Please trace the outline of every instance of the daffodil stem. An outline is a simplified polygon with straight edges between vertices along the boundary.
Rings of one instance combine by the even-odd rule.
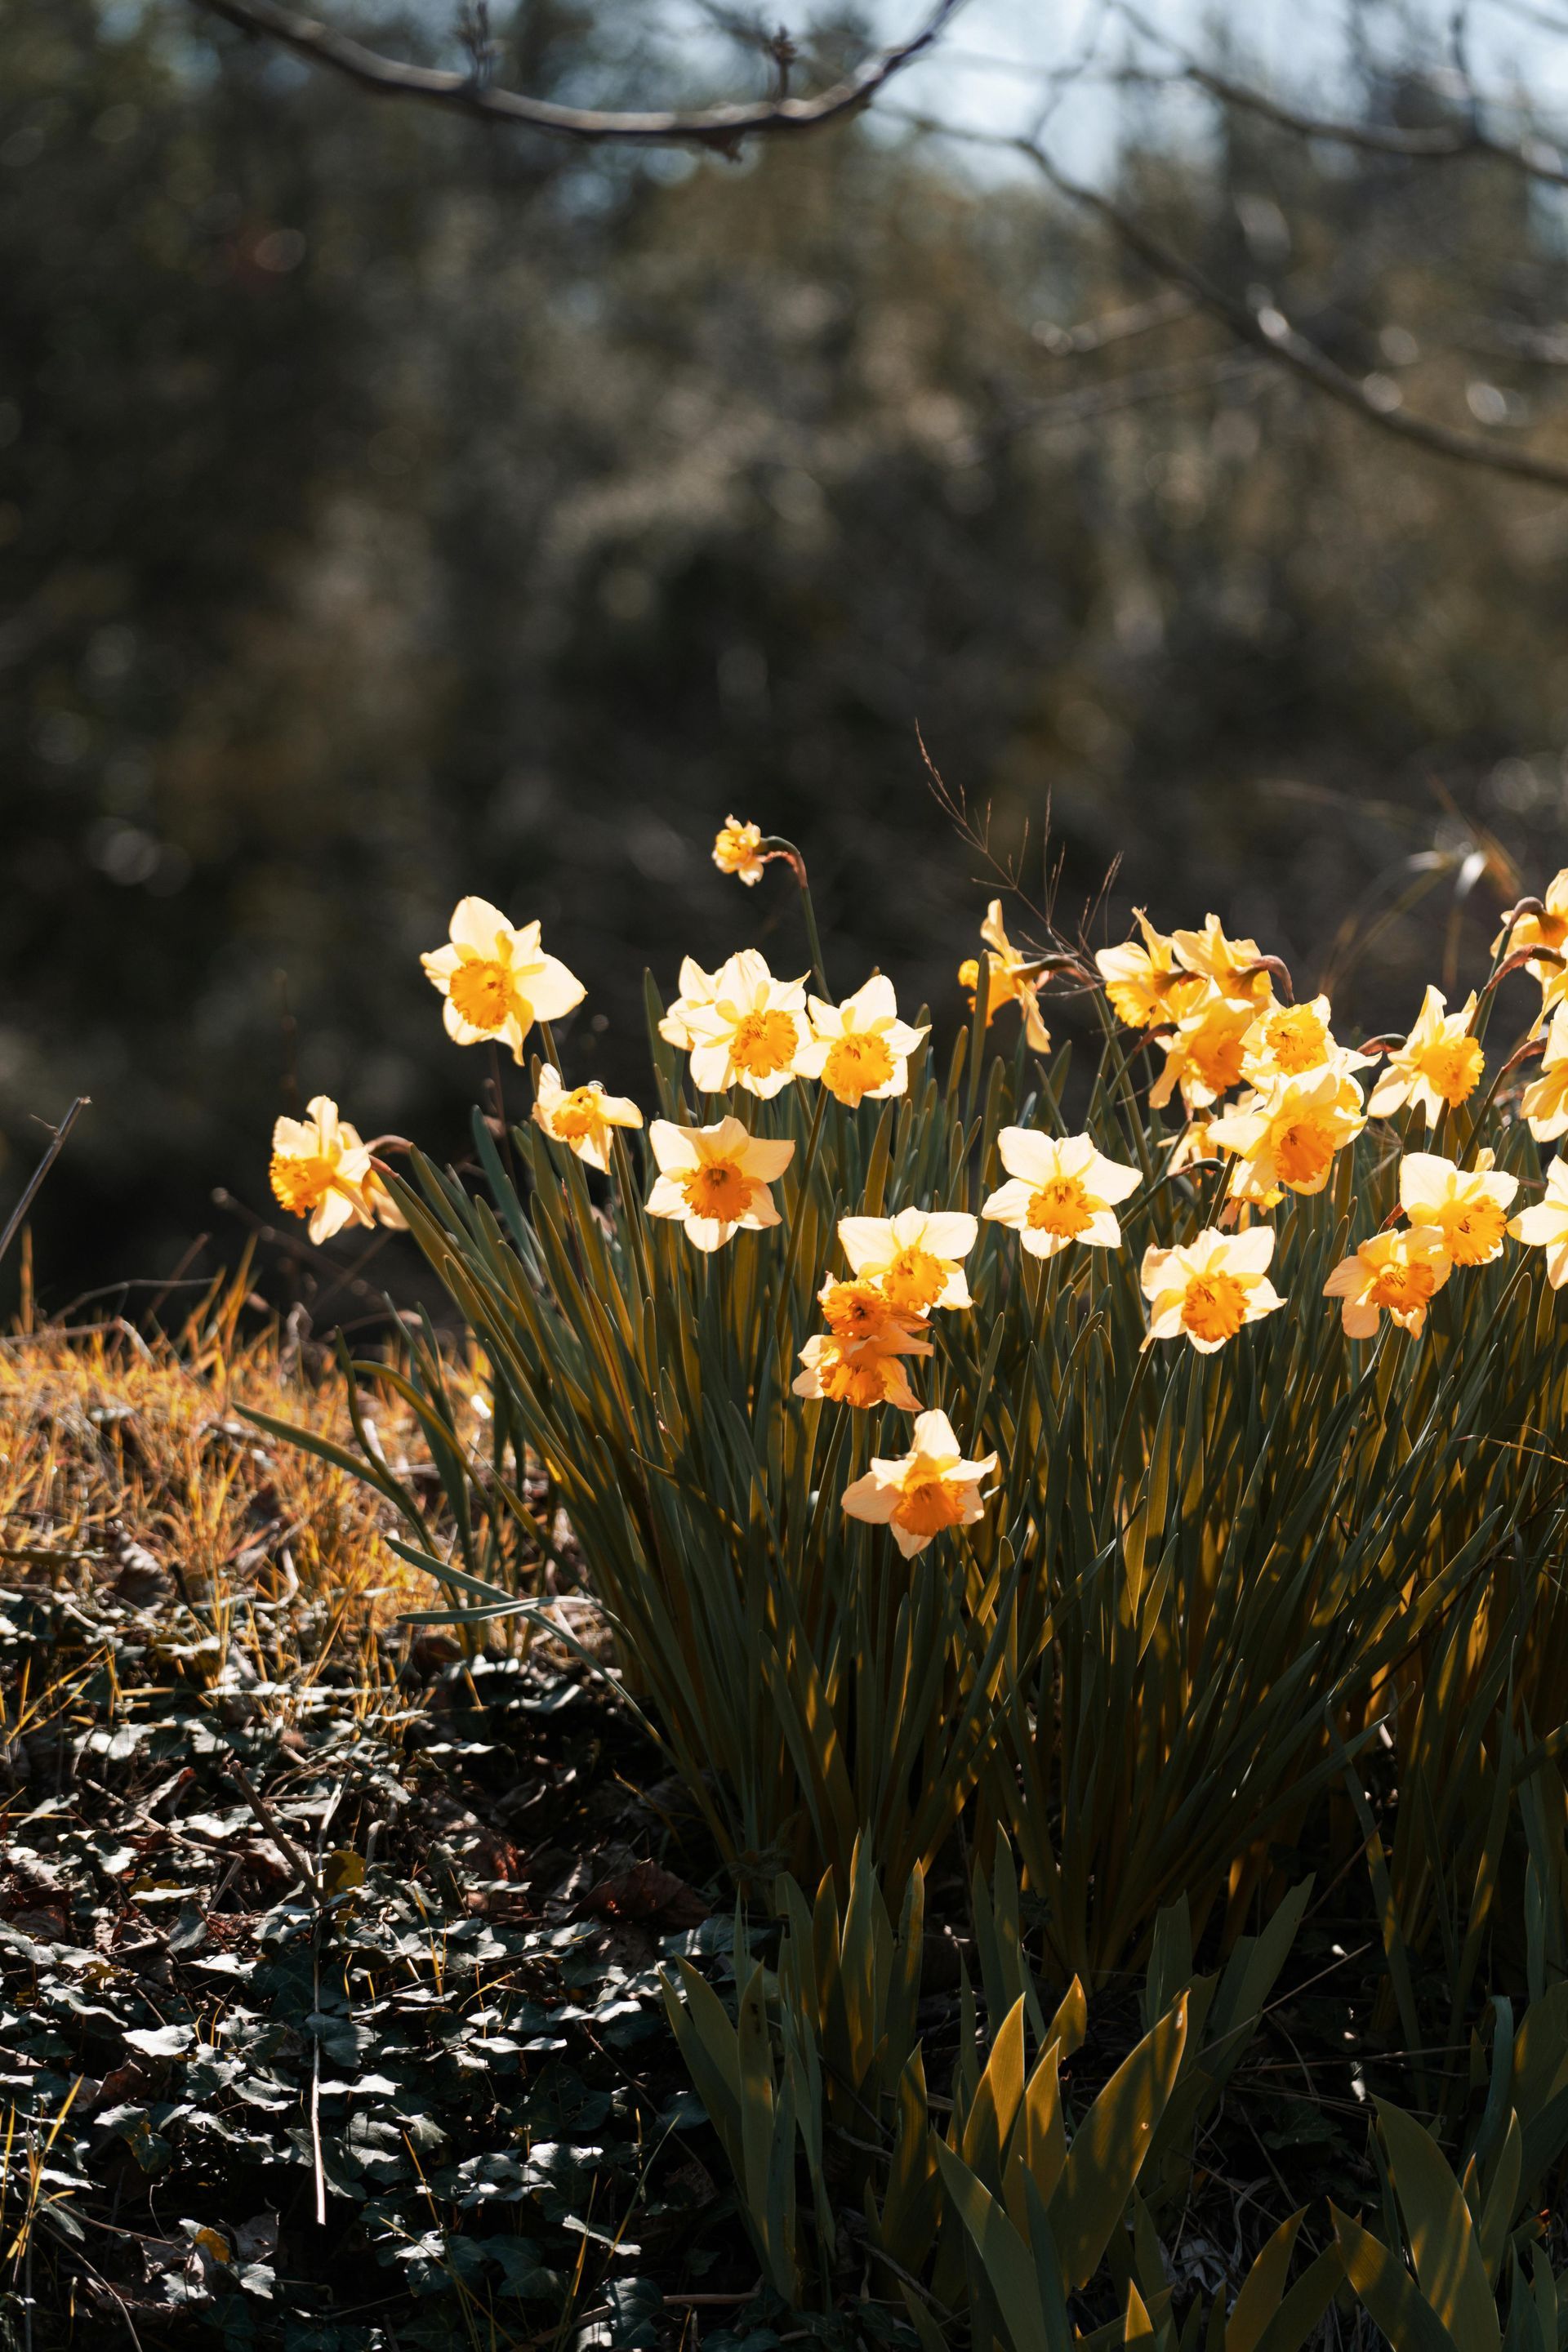
[[[781,857],[789,864],[799,889],[805,925],[814,976],[826,1000],[829,994],[823,952],[811,894],[805,859],[796,845],[781,837],[772,837],[763,844],[764,852],[771,857]]]
[[[496,1116],[501,1145],[513,1191],[521,1197],[510,1125],[508,1121],[504,1090],[502,1066],[498,1045],[492,1040],[490,1045],[491,1079]]]
[[[786,1343],[794,1279],[804,1222],[804,1210],[823,1128],[828,1088],[819,1084],[805,1152],[801,1163],[784,1274],[775,1316],[774,1331],[775,1345]]]

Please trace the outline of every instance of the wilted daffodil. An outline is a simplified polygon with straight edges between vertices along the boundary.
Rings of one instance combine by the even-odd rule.
[[[808,1037],[804,982],[776,981],[759,950],[744,950],[731,957],[713,977],[713,997],[706,1003],[692,1003],[684,1015],[690,1040],[690,1066],[693,1082],[705,1092],[721,1092],[737,1084],[763,1099],[777,1094],[795,1076],[797,1058]]]
[[[1104,982],[1107,998],[1121,1022],[1131,1027],[1144,1027],[1178,1017],[1203,992],[1203,981],[1178,962],[1173,940],[1155,929],[1142,908],[1133,910],[1144,940],[1142,947],[1135,940],[1095,951],[1095,961]]]
[[[1152,1108],[1163,1108],[1179,1086],[1188,1112],[1207,1108],[1239,1083],[1243,1074],[1244,1041],[1254,1019],[1251,1005],[1225,997],[1212,983],[1178,1021],[1174,1032],[1158,1039],[1167,1059],[1148,1097]]]
[[[1423,1225],[1377,1233],[1360,1244],[1357,1251],[1332,1269],[1324,1286],[1324,1295],[1342,1300],[1342,1318],[1345,1335],[1360,1340],[1374,1336],[1384,1310],[1414,1337],[1421,1332],[1431,1298],[1448,1278],[1452,1265],[1437,1227]]]
[[[864,1409],[889,1404],[906,1411],[919,1412],[921,1401],[910,1387],[900,1358],[907,1355],[930,1356],[931,1345],[889,1318],[858,1340],[830,1334],[815,1334],[799,1353],[803,1370],[794,1381],[793,1393],[806,1398],[823,1398]]]
[[[629,1099],[608,1095],[598,1079],[569,1090],[563,1087],[557,1069],[546,1063],[540,1070],[533,1119],[552,1140],[564,1143],[580,1158],[601,1171],[607,1171],[610,1130],[616,1127],[640,1129],[644,1120],[639,1108]]]
[[[1495,957],[1506,943],[1509,954],[1542,947],[1560,956],[1568,950],[1568,867],[1559,871],[1546,888],[1541,913],[1528,911],[1518,916],[1505,932],[1500,930],[1492,943],[1491,952]],[[1535,978],[1543,982],[1555,976],[1561,968],[1557,962],[1543,958],[1532,961],[1528,968]]]
[[[877,973],[854,994],[836,1006],[814,996],[807,1000],[812,1034],[797,1056],[795,1067],[799,1076],[819,1079],[837,1099],[853,1108],[865,1098],[879,1100],[904,1095],[908,1082],[908,1059],[929,1033],[899,1020],[893,983]]]
[[[1227,938],[1217,916],[1210,912],[1202,931],[1178,930],[1172,934],[1172,945],[1180,962],[1189,971],[1209,979],[1225,997],[1260,1007],[1273,1000],[1273,983],[1268,968],[1258,969],[1263,955],[1256,940]]]
[[[721,872],[737,877],[749,886],[755,886],[767,861],[763,852],[760,827],[753,823],[743,824],[731,814],[715,837],[711,858]]]
[[[984,1515],[980,1486],[997,1467],[996,1454],[974,1460],[964,1458],[950,1422],[942,1411],[922,1412],[914,1423],[912,1450],[900,1460],[873,1459],[868,1473],[846,1488],[841,1506],[848,1516],[875,1524],[888,1524],[901,1554],[907,1559],[916,1555],[944,1529],[973,1524]]]
[[[318,1245],[353,1222],[368,1227],[377,1220],[400,1226],[405,1222],[373,1170],[370,1151],[352,1125],[340,1118],[336,1104],[324,1095],[310,1098],[304,1120],[279,1116],[274,1127],[268,1180],[275,1197],[288,1213],[309,1219],[309,1239]]]
[[[1493,1152],[1482,1150],[1472,1171],[1461,1171],[1452,1160],[1433,1154],[1413,1153],[1402,1157],[1399,1173],[1399,1205],[1412,1226],[1435,1228],[1447,1255],[1457,1265],[1468,1267],[1489,1263],[1501,1255],[1508,1225],[1508,1211],[1519,1189],[1519,1179],[1510,1173],[1495,1171]]]
[[[1142,1181],[1139,1170],[1101,1156],[1087,1134],[1061,1139],[1034,1129],[1010,1126],[997,1137],[998,1154],[1010,1181],[988,1195],[980,1215],[1016,1228],[1027,1253],[1043,1258],[1055,1255],[1075,1242],[1104,1247],[1119,1247],[1122,1236],[1112,1206],[1136,1190]]]
[[[1439,1118],[1444,1106],[1460,1104],[1474,1091],[1484,1068],[1484,1053],[1479,1042],[1468,1034],[1478,1001],[1474,991],[1457,1013],[1447,1013],[1443,992],[1428,984],[1417,1020],[1403,1045],[1391,1054],[1373,1089],[1368,1108],[1372,1116],[1388,1117],[1408,1104],[1419,1109],[1428,1125]]]
[[[659,1118],[651,1122],[648,1139],[660,1172],[647,1203],[647,1214],[683,1220],[689,1238],[700,1250],[715,1251],[728,1243],[738,1228],[753,1230],[779,1223],[779,1213],[767,1187],[783,1174],[794,1153],[793,1140],[753,1138],[739,1119],[729,1116],[706,1128],[685,1128]]]
[[[679,970],[679,992],[658,1023],[659,1034],[668,1043],[681,1050],[689,1050],[693,1042],[689,1023],[692,1013],[712,1003],[719,974],[707,972],[689,956],[683,958]]]
[[[1523,1090],[1521,1107],[1536,1141],[1554,1141],[1568,1131],[1568,1003],[1554,1010],[1546,1032],[1546,1045],[1539,1076]]]
[[[1528,1206],[1509,1223],[1509,1234],[1527,1245],[1545,1250],[1548,1282],[1554,1289],[1568,1283],[1568,1160],[1560,1156],[1552,1160],[1547,1175],[1545,1195],[1540,1202]]]
[[[1208,1227],[1190,1243],[1165,1249],[1152,1246],[1145,1252],[1141,1273],[1142,1288],[1151,1303],[1149,1341],[1184,1335],[1199,1352],[1215,1352],[1244,1327],[1284,1305],[1267,1276],[1276,1241],[1273,1228],[1258,1225],[1234,1235]]]
[[[838,1234],[853,1273],[878,1286],[897,1315],[921,1318],[935,1307],[963,1308],[973,1304],[961,1264],[974,1245],[978,1229],[975,1217],[961,1212],[929,1212],[909,1207],[889,1219],[854,1215],[839,1219]]]
[[[1309,1196],[1324,1189],[1336,1152],[1361,1133],[1366,1120],[1357,1083],[1331,1062],[1301,1076],[1278,1080],[1267,1093],[1248,1097],[1234,1110],[1209,1122],[1210,1138],[1241,1162],[1231,1189],[1240,1197],[1282,1186]]]
[[[981,927],[981,938],[988,948],[985,1022],[987,1028],[998,1010],[1011,1001],[1018,1001],[1023,1016],[1027,1045],[1033,1051],[1043,1053],[1050,1049],[1050,1035],[1038,1012],[1037,998],[1045,975],[1038,960],[1026,957],[1010,942],[1003,923],[1001,899],[994,899],[989,905],[985,920]],[[972,1008],[980,984],[982,960],[970,958],[960,965],[957,977],[969,992]]]
[[[451,916],[449,944],[420,957],[424,971],[445,998],[444,1019],[447,1034],[462,1045],[493,1040],[509,1045],[519,1064],[523,1060],[523,1040],[534,1022],[558,1020],[582,1002],[586,990],[563,963],[541,950],[541,926],[536,920],[516,930],[496,907],[475,896],[463,898]]]

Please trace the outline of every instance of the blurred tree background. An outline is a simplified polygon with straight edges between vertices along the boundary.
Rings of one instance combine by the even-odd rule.
[[[569,1032],[570,1071],[642,1090],[642,981],[758,938],[777,970],[805,964],[786,881],[743,893],[708,863],[710,835],[731,808],[806,849],[838,984],[879,964],[950,1024],[992,877],[931,799],[915,731],[1007,849],[1049,824],[1067,919],[1122,861],[1093,934],[1120,937],[1131,903],[1193,922],[1213,907],[1311,979],[1331,971],[1363,1022],[1405,1024],[1431,970],[1468,984],[1514,875],[1534,887],[1563,861],[1568,693],[1568,494],[1404,448],[1169,296],[1105,224],[1022,172],[985,169],[886,111],[742,158],[553,145],[370,98],[187,10],[103,0],[0,0],[0,846],[4,866],[0,1202],[11,1197],[73,1094],[94,1098],[36,1213],[40,1298],[52,1307],[100,1281],[167,1274],[198,1232],[232,1257],[246,1223],[210,1198],[222,1186],[264,1213],[270,1120],[321,1088],[368,1133],[396,1129],[456,1156],[486,1063],[450,1048],[416,961],[469,889],[531,918],[591,989]],[[1369,393],[1568,461],[1563,190],[1492,158],[1454,168],[1304,140],[1234,109],[1201,141],[1170,134],[1131,86],[1113,177],[1122,200],[1238,296],[1267,289]],[[500,33],[514,77],[537,95],[577,88],[616,12],[528,0]],[[1441,124],[1456,102],[1441,74],[1366,68],[1357,98],[1369,123]]]

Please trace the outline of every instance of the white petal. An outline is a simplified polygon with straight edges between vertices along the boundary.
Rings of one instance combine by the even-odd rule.
[[[961,1450],[948,1417],[938,1408],[920,1413],[914,1423],[912,1453],[938,1462],[951,1462],[961,1458]]]
[[[520,976],[520,987],[536,1019],[550,1022],[562,1018],[582,1003],[586,993],[585,987],[558,958],[544,956],[537,967]]]
[[[997,1150],[1003,1165],[1010,1176],[1038,1185],[1053,1180],[1058,1171],[1060,1148],[1056,1139],[1038,1130],[1014,1127],[1002,1129],[997,1138]]]
[[[940,1259],[961,1260],[973,1248],[978,1234],[977,1219],[966,1212],[933,1212],[926,1218],[924,1234],[920,1245]]]
[[[891,1221],[868,1216],[847,1216],[838,1221],[838,1236],[851,1270],[858,1275],[868,1265],[883,1265],[890,1262],[896,1248]]]
[[[764,1184],[778,1181],[791,1162],[795,1150],[794,1139],[749,1137],[740,1155],[740,1164],[744,1173]]]
[[[449,939],[457,947],[468,947],[485,960],[497,957],[499,940],[504,938],[509,943],[513,934],[507,918],[494,905],[475,895],[462,898],[455,908],[449,926]]]
[[[701,1153],[695,1139],[698,1130],[679,1127],[668,1119],[658,1118],[652,1122],[648,1130],[649,1141],[658,1165],[662,1171],[690,1171],[700,1163]]]

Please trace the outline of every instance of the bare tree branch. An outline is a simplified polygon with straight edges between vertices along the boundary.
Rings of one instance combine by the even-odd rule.
[[[468,116],[588,142],[614,142],[647,145],[698,143],[733,156],[748,136],[777,136],[812,130],[863,109],[902,69],[934,45],[964,0],[937,0],[919,29],[908,39],[868,58],[854,74],[813,98],[791,99],[780,92],[772,100],[689,112],[605,110],[564,106],[492,86],[477,69],[466,74],[404,64],[273,0],[193,0],[193,5],[340,74],[375,94],[420,100]]]

